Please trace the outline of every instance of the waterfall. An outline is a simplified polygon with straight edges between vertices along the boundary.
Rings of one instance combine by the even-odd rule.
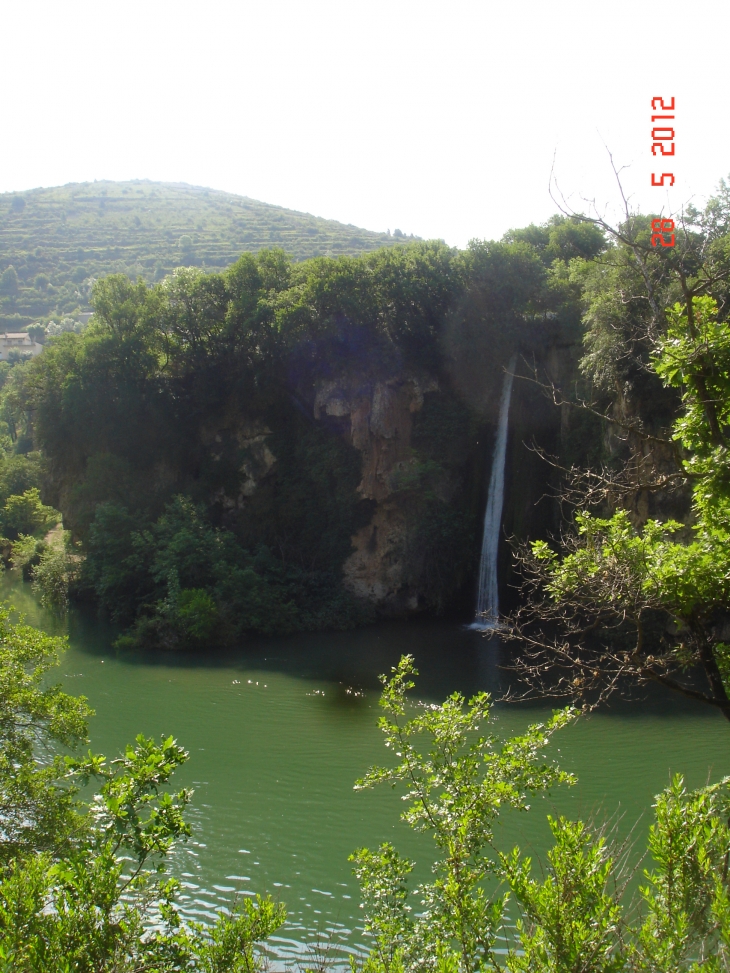
[[[476,618],[470,628],[478,630],[490,630],[498,627],[499,608],[498,599],[498,550],[504,498],[504,479],[509,411],[516,358],[512,357],[505,374],[500,405],[497,434],[492,461],[487,504],[485,513],[480,565]]]

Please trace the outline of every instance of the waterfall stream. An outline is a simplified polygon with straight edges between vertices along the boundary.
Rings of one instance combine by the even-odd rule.
[[[489,630],[498,627],[499,608],[498,597],[498,552],[504,497],[504,481],[509,411],[516,358],[512,357],[505,374],[499,412],[497,435],[492,460],[487,504],[485,513],[480,566],[477,605],[475,621],[470,627],[476,630]]]

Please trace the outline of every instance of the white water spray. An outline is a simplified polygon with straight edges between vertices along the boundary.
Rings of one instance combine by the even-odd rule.
[[[500,405],[497,435],[493,455],[482,541],[476,619],[470,627],[476,630],[490,630],[498,627],[499,610],[498,597],[498,552],[504,497],[505,466],[509,411],[516,358],[512,357],[505,375]]]

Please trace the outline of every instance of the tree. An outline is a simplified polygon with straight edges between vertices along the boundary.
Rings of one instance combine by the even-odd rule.
[[[0,864],[5,865],[12,860],[36,851],[44,852],[66,848],[79,823],[78,812],[73,800],[73,790],[65,776],[66,768],[60,755],[41,765],[36,760],[39,741],[54,748],[76,746],[86,738],[87,719],[92,714],[84,698],[73,698],[62,692],[58,686],[44,686],[44,675],[58,663],[63,646],[63,640],[50,637],[28,626],[10,623],[10,609],[0,607],[0,821]]]
[[[0,610],[0,970],[16,973],[46,973],[51,970],[81,973],[130,973],[141,970],[249,973],[258,968],[256,945],[283,924],[285,909],[268,898],[243,901],[208,928],[194,923],[184,924],[176,906],[177,882],[165,875],[165,860],[174,842],[191,834],[183,813],[192,796],[190,790],[168,791],[171,774],[188,758],[186,753],[170,736],[159,743],[140,735],[115,761],[90,753],[82,759],[61,755],[60,748],[77,747],[86,738],[87,720],[92,713],[84,699],[68,696],[57,686],[47,686],[46,673],[58,662],[64,642],[10,621],[9,609]],[[90,801],[80,801],[78,789],[94,780],[99,787]]]
[[[412,917],[406,881],[414,863],[402,859],[389,843],[374,852],[362,848],[351,856],[363,896],[367,929],[376,941],[367,970],[372,973],[422,969],[457,970],[469,973],[499,967],[495,946],[505,921],[506,894],[486,892],[485,881],[501,878],[500,860],[493,852],[494,824],[503,806],[525,811],[530,796],[573,778],[552,765],[538,761],[552,734],[575,716],[569,709],[554,716],[548,723],[530,726],[524,735],[499,745],[495,737],[482,735],[482,728],[490,719],[490,701],[486,692],[477,695],[467,703],[459,693],[452,694],[441,706],[428,706],[416,717],[406,721],[406,692],[414,686],[411,676],[417,675],[411,656],[403,657],[390,678],[381,677],[384,687],[380,702],[387,715],[378,720],[388,747],[399,760],[394,768],[375,767],[355,786],[362,789],[383,782],[405,785],[408,808],[401,816],[415,830],[432,834],[437,850],[433,882],[420,886],[417,892],[422,908]],[[429,740],[428,756],[418,751],[413,741],[419,737]]]
[[[31,487],[21,495],[9,496],[6,501],[4,507],[0,512],[0,521],[5,534],[11,539],[15,540],[21,535],[30,535],[43,534],[59,521],[59,513],[52,508],[42,503],[39,488]]]
[[[615,245],[606,262],[578,271],[586,288],[587,353],[580,365],[608,406],[584,400],[572,403],[613,427],[623,463],[612,470],[567,471],[570,486],[564,496],[575,507],[572,523],[553,547],[543,542],[520,548],[517,555],[525,578],[524,603],[504,632],[524,647],[517,667],[534,692],[556,692],[594,704],[616,688],[652,681],[717,708],[730,720],[730,657],[724,634],[730,604],[728,531],[730,527],[730,338],[726,299],[730,268],[730,212],[715,199],[702,214],[690,209],[679,222],[676,251],[657,252],[648,242],[650,220],[627,213],[626,223],[617,228],[592,220],[612,236]],[[651,501],[659,514],[671,503],[684,519],[648,516]],[[555,401],[568,403],[560,391],[551,388]]]
[[[366,929],[373,943],[362,973],[465,973],[506,970],[512,973],[719,973],[730,969],[730,892],[727,863],[730,852],[730,778],[690,793],[679,776],[657,799],[648,845],[653,862],[634,901],[625,901],[629,850],[615,846],[603,827],[560,818],[548,818],[554,841],[540,870],[516,848],[504,852],[498,846],[497,818],[505,807],[528,810],[528,796],[573,778],[539,757],[554,731],[572,721],[576,711],[557,712],[547,724],[529,727],[524,735],[500,743],[481,729],[491,716],[488,696],[480,693],[467,703],[455,693],[441,705],[416,704],[416,714],[408,720],[406,694],[416,673],[411,657],[404,657],[383,684],[381,726],[396,766],[373,768],[356,788],[386,782],[405,788],[403,819],[414,829],[432,834],[435,844],[434,879],[415,890],[416,907],[407,882],[414,865],[387,842],[375,852],[362,848],[351,857],[361,889]],[[415,740],[427,740],[427,752],[416,749]]]
[[[30,325],[27,329],[30,338],[36,342],[43,343],[46,333],[46,326],[40,323],[34,325]],[[36,284],[38,285],[36,278]]]
[[[77,547],[73,543],[70,531],[64,531],[58,540],[47,547],[44,543],[38,554],[37,563],[33,563],[35,558],[31,558],[30,564],[34,591],[39,595],[41,603],[45,606],[62,612],[67,610],[70,590],[79,582],[83,560]],[[16,543],[13,547],[13,564],[17,566]],[[23,538],[27,545],[28,538]]]
[[[0,277],[0,293],[12,297],[16,296],[19,290],[19,282],[17,272],[14,266],[10,265],[5,269]]]

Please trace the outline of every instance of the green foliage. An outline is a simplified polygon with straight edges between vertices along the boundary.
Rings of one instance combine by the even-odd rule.
[[[58,685],[48,685],[46,675],[58,662],[64,644],[62,639],[52,638],[28,626],[10,623],[10,609],[0,608],[0,813],[2,821],[0,832],[0,865],[5,865],[17,856],[67,846],[79,824],[73,798],[73,791],[66,778],[66,767],[60,755],[49,762],[39,762],[37,751],[39,739],[54,745],[73,746],[85,740],[87,720],[91,713],[84,698],[76,699],[62,692]]]
[[[177,618],[185,636],[194,641],[203,644],[213,636],[218,622],[218,608],[211,595],[203,589],[183,589],[179,594],[176,607]]]
[[[496,822],[504,807],[525,810],[529,796],[572,778],[551,764],[537,761],[553,731],[571,721],[574,711],[558,712],[548,724],[530,727],[524,735],[496,745],[495,737],[482,735],[481,725],[490,718],[488,697],[481,693],[468,703],[456,693],[440,706],[421,704],[423,713],[409,719],[405,694],[413,685],[413,660],[404,656],[389,680],[384,678],[382,729],[396,766],[373,768],[357,788],[383,782],[404,786],[408,807],[401,817],[415,830],[431,833],[438,851],[432,867],[435,879],[417,888],[418,907],[414,909],[407,881],[414,865],[386,842],[375,852],[362,848],[351,857],[361,889],[366,929],[373,943],[362,973],[472,973],[507,969],[512,973],[715,973],[730,969],[730,887],[727,864],[730,854],[730,779],[689,793],[678,775],[657,799],[648,844],[652,864],[634,901],[625,901],[627,850],[615,848],[602,832],[579,821],[548,817],[554,841],[540,870],[515,847],[507,853],[498,849]],[[414,739],[428,740],[428,753],[416,749]],[[517,910],[517,925],[510,923],[510,911]]]
[[[579,216],[567,217],[556,215],[541,226],[532,224],[526,228],[508,231],[503,240],[508,243],[527,243],[536,249],[545,263],[549,265],[556,260],[567,262],[576,258],[588,261],[594,259],[606,249],[606,237],[598,227],[584,221]]]
[[[371,505],[361,501],[356,491],[361,478],[361,457],[359,452],[326,429],[307,422],[297,413],[285,413],[274,420],[275,431],[269,440],[277,462],[270,475],[270,489],[258,491],[251,499],[245,520],[237,525],[233,516],[229,522],[238,527],[242,541],[250,550],[264,545],[272,551],[280,551],[282,562],[308,572],[336,570],[351,552],[351,535],[370,520]]]
[[[692,485],[691,525],[650,519],[640,528],[626,510],[619,510],[606,520],[580,510],[575,517],[576,535],[565,540],[559,555],[543,542],[534,543],[532,569],[552,603],[542,614],[559,621],[570,637],[581,637],[588,627],[601,631],[634,629],[635,641],[631,649],[594,654],[595,676],[605,667],[659,682],[718,707],[730,718],[730,685],[724,647],[714,628],[730,604],[730,473],[726,433],[730,412],[730,332],[728,323],[718,321],[716,301],[705,295],[669,309],[667,333],[657,343],[651,364],[665,384],[682,389],[682,411],[673,426],[674,439],[680,444],[681,471]],[[675,681],[674,673],[689,670],[692,665],[701,665],[707,680],[708,692]],[[594,683],[586,675],[593,667],[579,646],[573,683],[577,691]],[[662,640],[646,637],[647,624],[658,613],[665,622]]]
[[[730,963],[730,934],[727,862],[730,851],[730,829],[728,825],[728,780],[688,793],[679,775],[655,802],[655,821],[650,827],[648,849],[654,866],[644,871],[645,884],[640,888],[638,901],[625,906],[621,899],[621,867],[603,837],[594,838],[582,823],[549,819],[556,843],[548,854],[547,877],[540,881],[530,877],[530,859],[521,861],[516,850],[505,859],[505,878],[511,886],[524,918],[518,921],[519,948],[510,952],[507,967],[515,973],[630,971],[634,973],[672,973],[728,970]]]
[[[59,521],[59,513],[52,508],[43,504],[40,498],[40,490],[36,487],[32,487],[21,495],[9,496],[0,512],[0,519],[4,533],[11,539],[16,539],[21,535],[43,535]]]
[[[17,209],[20,196],[0,195],[0,250],[4,256],[0,273],[15,272],[15,290],[5,290],[6,308],[0,292],[0,324],[5,309],[7,330],[20,330],[33,321],[86,308],[93,279],[115,272],[156,282],[181,264],[220,269],[233,263],[243,251],[254,252],[280,245],[298,261],[331,253],[355,255],[380,247],[396,247],[410,241],[302,214],[224,192],[147,181],[119,182],[104,181],[29,191],[23,198],[23,208]],[[18,317],[15,324],[10,316],[11,309]]]
[[[523,323],[523,312],[532,310],[540,295],[545,283],[544,269],[537,253],[530,244],[521,242],[512,243],[472,241],[465,257],[470,284],[480,297],[476,307],[492,326],[509,322],[514,324]]]
[[[0,500],[4,506],[10,496],[21,496],[31,489],[40,487],[41,472],[39,455],[35,453],[23,455],[16,455],[6,453],[0,457]]]
[[[730,595],[730,578],[727,559],[728,532],[699,525],[694,528],[695,539],[687,544],[673,540],[673,535],[684,529],[680,523],[648,521],[641,530],[634,527],[626,511],[620,511],[608,520],[581,513],[576,516],[577,529],[582,542],[575,552],[558,559],[545,542],[534,542],[533,547],[537,557],[550,563],[549,593],[557,600],[567,595],[579,597],[586,605],[592,597],[599,606],[603,600],[628,616],[661,607],[687,624],[704,614],[710,618],[717,607],[726,604]]]
[[[361,452],[344,442],[340,425],[311,419],[313,387],[322,378],[364,368],[373,379],[385,369],[438,363],[438,331],[462,276],[453,252],[441,244],[415,244],[363,258],[320,259],[293,267],[281,250],[245,256],[223,276],[187,268],[152,289],[117,275],[96,283],[94,321],[82,335],[59,334],[23,374],[24,406],[34,417],[34,434],[53,464],[55,487],[63,497],[66,522],[88,549],[87,577],[101,601],[117,617],[128,622],[138,617],[145,640],[175,643],[181,637],[166,587],[174,569],[181,589],[205,589],[218,605],[220,621],[215,637],[236,637],[234,629],[273,632],[330,625],[345,627],[368,615],[341,587],[340,568],[351,552],[351,536],[369,521],[373,506],[359,499]],[[175,495],[191,500],[173,527],[169,517]],[[457,548],[452,525],[445,521],[436,532]],[[208,526],[204,539],[194,519]]]
[[[628,681],[654,681],[717,708],[730,720],[727,654],[722,637],[729,605],[727,548],[730,506],[729,440],[730,342],[726,309],[730,279],[728,187],[724,186],[702,213],[690,206],[678,222],[676,247],[665,249],[651,247],[652,216],[630,215],[617,229],[595,219],[612,237],[612,246],[593,264],[574,260],[552,275],[583,296],[586,353],[580,365],[586,385],[568,398],[602,424],[602,435],[590,469],[569,472],[566,496],[578,510],[574,532],[566,531],[554,558],[543,544],[533,548],[531,556],[520,555],[529,593],[509,634],[530,641],[523,672],[534,688],[595,700]],[[608,516],[595,518],[586,510],[600,505]]]
[[[383,249],[357,259],[340,257],[336,260],[318,259],[293,267],[291,283],[276,302],[276,324],[292,350],[293,368],[323,379],[349,371],[368,377],[397,370],[407,363],[411,368],[436,368],[439,364],[438,342],[441,324],[454,299],[461,290],[463,273],[455,252],[442,243],[428,241],[401,248]]]
[[[131,630],[118,641],[120,646],[144,645],[176,649],[200,649],[236,639],[248,632],[279,634],[318,628],[348,628],[367,618],[355,600],[340,589],[330,573],[284,564],[263,545],[252,552],[242,547],[230,530],[212,527],[201,506],[196,506],[189,497],[177,496],[150,527],[142,531],[133,530],[134,523],[125,511],[108,504],[100,507],[90,535],[89,552],[84,568],[87,579],[94,584],[103,604],[115,619],[128,623],[137,617]]]
[[[547,877],[540,881],[531,876],[531,859],[521,859],[518,849],[501,856],[506,878],[523,913],[516,926],[519,948],[510,952],[507,966],[511,973],[566,973],[570,971],[589,971],[597,973],[614,973],[626,969],[624,956],[620,946],[620,928],[622,910],[611,882],[614,861],[603,838],[594,838],[582,822],[571,822],[562,817],[557,820],[547,816],[555,844],[547,854]]]
[[[453,302],[441,328],[440,341],[444,369],[449,376],[451,386],[476,413],[496,424],[500,391],[505,366],[515,354],[523,354],[530,359],[541,357],[558,336],[570,335],[575,326],[577,300],[575,295],[554,286],[550,268],[546,267],[538,249],[530,242],[521,239],[497,242],[471,241],[469,249],[458,257],[463,279],[463,286]]]
[[[266,940],[280,928],[286,917],[284,906],[267,897],[263,898],[257,895],[254,900],[247,898],[242,901],[232,916],[219,912],[217,922],[210,930],[200,926],[195,928],[196,937],[192,942],[191,952],[199,969],[205,973],[251,973],[261,967],[256,954],[256,945]]]
[[[478,562],[475,540],[479,533],[479,516],[474,504],[469,504],[469,494],[457,495],[450,503],[427,488],[420,495],[414,491],[413,504],[408,506],[407,525],[408,531],[404,554],[405,577],[410,580],[419,593],[421,605],[439,613],[445,611],[471,580]]]
[[[675,777],[670,787],[657,798],[655,823],[650,827],[649,848],[655,867],[644,872],[647,882],[640,891],[647,911],[634,951],[640,958],[639,969],[681,970],[688,969],[726,970],[730,962],[730,901],[728,897],[727,866],[730,843],[728,824],[728,781],[693,792],[687,792],[680,777]]]
[[[9,265],[0,276],[0,294],[7,295],[14,298],[17,294],[19,289],[19,284],[17,272],[13,265]]]
[[[365,444],[345,415],[314,415],[324,383],[341,382],[364,402],[378,383],[401,379],[441,390],[426,397],[422,416],[415,414],[413,452],[407,442],[396,444],[405,458],[392,479],[409,518],[403,548],[405,583],[419,592],[421,605],[443,611],[463,593],[474,570],[479,494],[472,455],[501,380],[502,356],[532,342],[549,309],[566,303],[552,293],[544,260],[530,242],[474,244],[465,256],[438,242],[415,242],[359,256],[319,257],[296,264],[279,248],[244,255],[224,273],[210,273],[200,267],[180,268],[152,286],[115,273],[93,284],[94,317],[83,333],[63,332],[48,339],[43,354],[13,370],[5,408],[19,441],[32,435],[48,462],[50,501],[63,505],[64,522],[88,553],[85,581],[114,618],[136,626],[137,640],[163,644],[203,644],[184,627],[168,590],[174,569],[180,589],[204,589],[217,605],[217,624],[208,626],[207,640],[236,638],[242,631],[281,632],[324,626],[343,627],[370,616],[342,587],[342,566],[352,552],[352,537],[371,520],[374,502],[360,496]],[[188,497],[188,527],[168,524],[174,497]],[[195,518],[209,530],[202,548],[193,538]],[[474,399],[471,378],[481,391]]]
[[[392,477],[391,488],[403,495],[407,526],[404,556],[405,576],[419,592],[423,605],[438,611],[445,609],[473,575],[478,556],[476,546],[480,538],[482,511],[479,504],[482,469],[473,465],[478,451],[479,434],[485,434],[484,427],[475,414],[452,392],[425,395],[423,407],[414,417],[412,440],[415,461]]]
[[[468,459],[473,450],[474,440],[483,429],[482,424],[474,413],[453,393],[444,392],[440,394],[426,394],[422,408],[415,414],[412,443],[419,458],[430,460],[448,468],[463,465]]]
[[[715,299],[706,295],[695,298],[686,307],[677,303],[667,311],[669,323],[666,334],[659,343],[654,360],[655,370],[667,385],[682,390],[682,413],[674,424],[674,436],[683,448],[687,473],[696,480],[695,499],[704,516],[726,518],[725,509],[730,498],[730,466],[727,430],[730,425],[730,322],[718,320],[718,307]]]
[[[663,391],[661,385],[646,367],[650,360],[652,345],[647,333],[647,319],[651,314],[651,304],[641,272],[627,247],[613,247],[601,260],[594,263],[575,263],[570,265],[566,283],[578,288],[584,310],[584,336],[585,352],[580,368],[598,391],[612,395],[622,394],[641,399],[641,408],[651,415],[653,397],[658,397],[663,404],[671,401]],[[663,412],[665,418],[670,414],[665,405]]]
[[[379,903],[367,916],[367,928],[376,939],[376,954],[372,959],[372,970],[411,969],[441,969],[451,962],[455,970],[473,971],[496,967],[495,943],[504,920],[506,896],[486,892],[485,880],[500,875],[500,862],[492,852],[495,822],[503,806],[526,811],[530,796],[573,778],[550,764],[537,762],[552,734],[575,716],[569,709],[554,716],[547,724],[532,725],[525,734],[499,745],[495,737],[482,735],[482,727],[490,719],[489,695],[480,693],[467,703],[459,693],[451,695],[442,706],[424,706],[422,713],[406,721],[406,691],[414,686],[411,676],[416,675],[411,657],[403,657],[390,679],[383,678],[381,705],[388,715],[378,721],[388,747],[398,759],[396,767],[373,767],[356,788],[370,787],[383,782],[405,785],[408,806],[401,816],[413,829],[432,834],[438,855],[433,865],[434,880],[416,890],[422,906],[412,919],[404,886],[411,864],[400,859],[388,844],[375,853],[363,849],[351,856],[367,902]],[[427,756],[417,750],[414,741],[422,737],[428,741]]]
[[[28,535],[20,534],[14,542],[7,542],[11,544],[9,562],[12,567],[20,570],[24,580],[30,580],[34,569],[39,563],[41,555],[48,549],[44,540]]]
[[[39,551],[37,564],[32,564],[31,572],[34,591],[40,596],[41,603],[46,607],[63,612],[68,607],[69,595],[81,579],[82,557],[72,540],[70,532],[64,532],[54,542]],[[13,546],[13,563],[17,566],[16,545]]]
[[[108,611],[113,621],[132,621],[139,606],[149,601],[152,595],[151,583],[144,563],[140,558],[132,540],[139,521],[125,508],[112,503],[103,503],[98,505],[88,533],[87,552],[83,571],[98,596],[100,606]]]
[[[0,418],[6,427],[5,431],[10,438],[10,443],[5,445],[4,452],[27,453],[32,450],[32,439],[29,435],[29,417],[23,397],[28,361],[20,360],[16,357],[10,358],[7,363],[7,370],[3,376],[2,392],[0,396]]]
[[[15,973],[45,973],[50,970],[87,973],[153,970],[162,973],[184,970],[214,973],[258,970],[257,944],[275,932],[285,919],[285,908],[268,898],[243,901],[230,912],[220,913],[212,927],[183,923],[175,901],[179,884],[165,875],[165,860],[174,842],[191,834],[183,813],[192,796],[190,790],[169,791],[170,776],[188,757],[171,736],[158,743],[141,735],[114,761],[91,753],[80,759],[58,754],[59,745],[74,746],[84,741],[89,710],[83,698],[77,700],[46,684],[45,673],[58,662],[63,643],[25,626],[10,624],[8,609],[0,613],[0,966]],[[79,787],[88,787],[93,779],[98,786],[91,802],[79,801]]]

